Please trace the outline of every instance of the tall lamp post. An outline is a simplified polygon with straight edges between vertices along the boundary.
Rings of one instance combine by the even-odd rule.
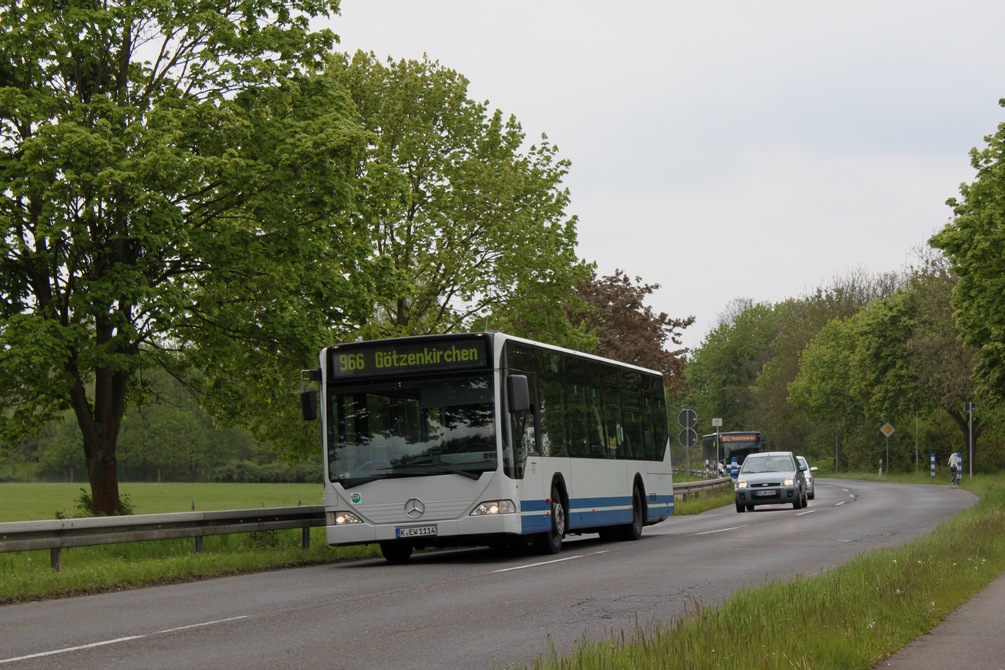
[[[973,414],[976,406],[974,402],[965,402],[965,410],[968,414],[968,433],[969,455],[968,461],[969,465],[969,475],[972,480],[973,474],[973,464],[974,460],[973,449]]]

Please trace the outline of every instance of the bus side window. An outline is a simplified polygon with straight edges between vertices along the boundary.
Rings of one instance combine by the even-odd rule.
[[[590,451],[588,455],[593,458],[606,458],[609,446],[607,442],[599,388],[588,388],[586,397],[590,439]]]

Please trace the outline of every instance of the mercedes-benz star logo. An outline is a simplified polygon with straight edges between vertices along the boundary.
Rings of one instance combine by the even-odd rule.
[[[406,515],[410,518],[416,519],[422,516],[424,512],[424,505],[420,499],[412,498],[405,503],[404,510]]]

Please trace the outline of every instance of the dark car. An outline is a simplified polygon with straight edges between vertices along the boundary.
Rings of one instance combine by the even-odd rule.
[[[741,513],[747,510],[753,510],[755,506],[770,504],[790,504],[797,510],[807,506],[807,485],[803,467],[792,452],[763,452],[748,455],[741,468],[735,486],[735,498],[736,510]]]

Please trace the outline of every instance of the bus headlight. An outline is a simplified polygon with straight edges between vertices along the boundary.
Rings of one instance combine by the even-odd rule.
[[[493,515],[504,514],[511,514],[516,512],[516,507],[512,500],[495,500],[493,501],[484,501],[477,505],[471,513],[471,516]]]
[[[336,511],[338,512],[327,512],[329,526],[338,526],[356,524],[361,524],[364,522],[357,516],[351,512]]]

